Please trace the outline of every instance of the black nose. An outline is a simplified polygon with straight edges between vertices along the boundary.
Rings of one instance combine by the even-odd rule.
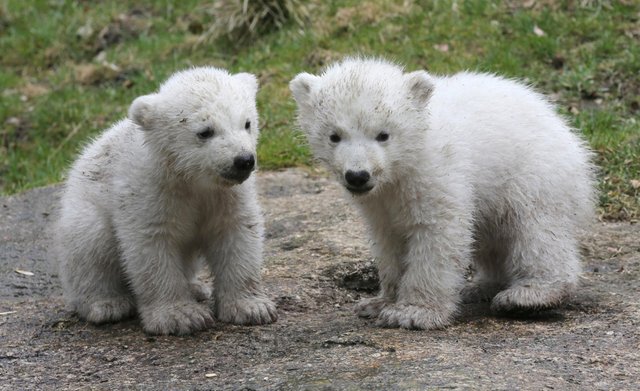
[[[364,186],[368,182],[370,178],[370,174],[366,171],[362,170],[363,171],[357,171],[348,170],[345,174],[345,179],[347,183],[351,186],[358,188]]]
[[[243,154],[235,157],[233,162],[234,166],[237,170],[244,171],[250,171],[254,168],[255,164],[255,159],[253,154]]]

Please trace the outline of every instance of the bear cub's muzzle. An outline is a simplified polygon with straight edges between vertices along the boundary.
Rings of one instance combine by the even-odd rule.
[[[344,176],[346,183],[346,188],[351,192],[357,194],[363,194],[368,192],[375,186],[369,183],[371,177],[368,171],[363,170],[359,171],[347,170]]]
[[[228,170],[222,174],[225,179],[239,183],[243,182],[248,178],[255,167],[256,160],[254,155],[250,153],[243,153],[236,156],[233,161],[233,166]]]

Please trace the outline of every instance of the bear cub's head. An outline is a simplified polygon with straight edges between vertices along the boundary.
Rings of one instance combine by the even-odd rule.
[[[424,71],[405,73],[401,67],[380,59],[366,59],[350,58],[329,66],[320,76],[303,73],[296,76],[290,83],[290,88],[298,106],[298,123],[305,133],[316,158],[334,172],[340,182],[352,193],[357,195],[370,194],[387,184],[391,184],[410,167],[414,167],[421,155],[419,149],[424,142],[428,111],[427,105],[434,89],[433,78]]]
[[[176,173],[190,179],[213,183],[219,182],[228,185],[241,183],[247,179],[256,166],[256,150],[258,135],[258,115],[255,102],[258,89],[258,82],[254,75],[246,73],[231,75],[225,70],[209,67],[200,67],[179,72],[173,75],[162,85],[157,93],[139,97],[130,105],[129,118],[144,132],[145,144]]]

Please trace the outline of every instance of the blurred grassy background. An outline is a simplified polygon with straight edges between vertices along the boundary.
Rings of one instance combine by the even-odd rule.
[[[341,1],[255,0],[244,4],[244,0],[122,1],[0,0],[0,192],[8,194],[59,181],[81,146],[104,128],[126,115],[128,106],[135,97],[152,91],[174,71],[194,65],[211,65],[258,74],[262,87],[258,97],[263,131],[258,152],[262,169],[312,164],[302,137],[294,130],[294,105],[286,84],[298,71],[317,71],[330,62],[351,54],[379,55],[404,63],[409,70],[424,69],[440,74],[468,70],[486,71],[523,79],[556,101],[560,110],[585,135],[597,153],[601,168],[601,217],[607,219],[638,220],[640,212],[640,0],[599,1],[589,0],[460,1],[356,0]]]

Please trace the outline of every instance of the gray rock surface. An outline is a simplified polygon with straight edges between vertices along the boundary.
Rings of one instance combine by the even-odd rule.
[[[143,334],[137,319],[97,327],[79,320],[64,308],[58,279],[47,252],[50,241],[49,225],[55,212],[59,187],[46,187],[0,200],[0,389],[229,389],[238,390],[429,389],[637,389],[640,382],[640,226],[623,223],[611,224],[597,223],[590,234],[583,239],[584,270],[582,287],[563,308],[525,318],[495,318],[485,303],[464,306],[455,324],[443,330],[417,331],[375,328],[373,322],[357,318],[350,310],[354,302],[375,292],[376,280],[362,223],[345,201],[347,196],[333,183],[321,175],[297,170],[259,173],[262,201],[267,220],[266,258],[264,280],[268,292],[278,304],[280,318],[276,324],[260,327],[244,327],[219,323],[210,330],[186,337],[150,337]]]

